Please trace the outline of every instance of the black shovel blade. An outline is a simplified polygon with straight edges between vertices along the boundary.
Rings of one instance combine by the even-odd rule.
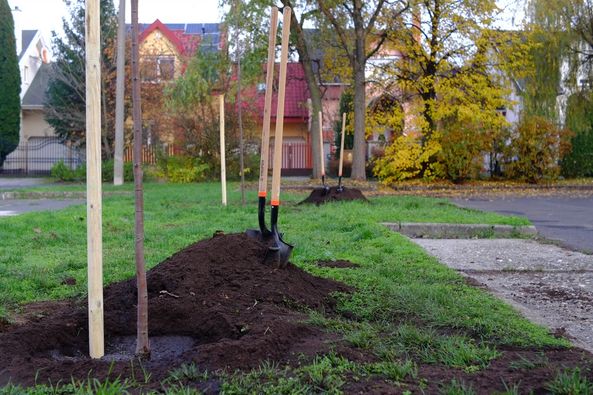
[[[327,195],[330,191],[330,187],[325,184],[325,177],[326,176],[322,175],[322,196],[323,196]]]
[[[264,259],[264,264],[279,268],[285,268],[287,265],[293,248],[293,246],[283,241],[282,237],[277,228],[278,210],[278,206],[272,206],[271,236],[273,237],[273,243],[269,246]]]
[[[274,238],[274,242],[268,249],[264,258],[264,264],[279,268],[285,268],[289,261],[293,246],[283,241],[279,234],[273,232],[272,235]]]

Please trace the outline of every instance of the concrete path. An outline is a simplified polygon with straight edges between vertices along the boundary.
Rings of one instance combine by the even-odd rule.
[[[443,263],[452,268],[486,286],[488,290],[511,304],[530,320],[550,328],[552,332],[564,334],[578,346],[593,353],[593,256],[580,253],[549,244],[541,244],[533,240],[513,239],[411,239]]]
[[[525,216],[534,224],[540,234],[545,238],[558,241],[564,246],[584,252],[593,253],[593,197],[581,198],[559,197],[519,197],[515,198],[494,198],[482,199],[478,198],[460,199],[453,199],[453,202],[459,206],[507,214]]]
[[[12,216],[28,212],[35,211],[58,210],[76,204],[84,204],[84,200],[71,199],[61,200],[55,200],[36,199],[32,200],[0,200],[0,217],[7,216]]]

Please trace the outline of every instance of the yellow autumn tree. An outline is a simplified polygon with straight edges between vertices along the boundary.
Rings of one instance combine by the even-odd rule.
[[[411,1],[411,13],[404,18],[393,21],[388,35],[387,44],[391,50],[400,55],[397,59],[378,68],[375,77],[388,92],[397,92],[410,103],[407,118],[414,125],[406,125],[407,135],[395,138],[391,146],[387,147],[384,157],[375,163],[375,174],[385,183],[411,178],[447,178],[458,182],[476,176],[483,163],[483,155],[492,151],[504,134],[507,125],[499,110],[515,104],[509,99],[513,79],[528,71],[528,55],[529,41],[517,34],[497,31],[492,27],[498,10],[494,0],[479,0],[471,2],[459,2],[451,0]],[[411,150],[407,154],[401,150]]]

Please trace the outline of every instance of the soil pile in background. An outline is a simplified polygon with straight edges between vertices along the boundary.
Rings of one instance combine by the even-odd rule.
[[[359,189],[343,187],[340,192],[337,187],[330,187],[327,192],[324,188],[315,188],[307,198],[298,204],[314,204],[318,205],[329,202],[336,201],[348,201],[357,200],[368,201]]]
[[[264,360],[286,360],[297,353],[312,354],[327,348],[323,343],[328,337],[319,330],[302,323],[306,315],[298,311],[304,307],[331,311],[334,305],[330,293],[350,290],[344,284],[310,275],[290,263],[286,269],[275,269],[262,263],[267,246],[242,234],[216,236],[196,243],[177,253],[148,272],[149,314],[149,332],[153,346],[153,358],[144,365],[156,380],[171,369],[185,362],[195,361],[203,368],[255,368]],[[112,377],[131,375],[128,349],[133,351],[133,337],[136,333],[136,292],[135,279],[110,285],[105,290],[105,319],[106,351],[109,361],[92,361],[87,357],[88,343],[86,301],[46,302],[50,315],[39,318],[39,314],[26,323],[0,330],[0,385],[9,381],[31,385],[38,370],[37,382],[64,380],[69,383],[71,375],[85,379],[92,368],[95,378],[106,375],[113,360]]]

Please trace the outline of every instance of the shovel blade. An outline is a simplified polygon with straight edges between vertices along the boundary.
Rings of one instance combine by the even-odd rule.
[[[274,236],[275,240],[273,244],[269,247],[264,258],[264,264],[269,265],[273,267],[280,268],[285,268],[289,261],[293,246],[287,243],[282,240],[279,234],[275,233]]]

